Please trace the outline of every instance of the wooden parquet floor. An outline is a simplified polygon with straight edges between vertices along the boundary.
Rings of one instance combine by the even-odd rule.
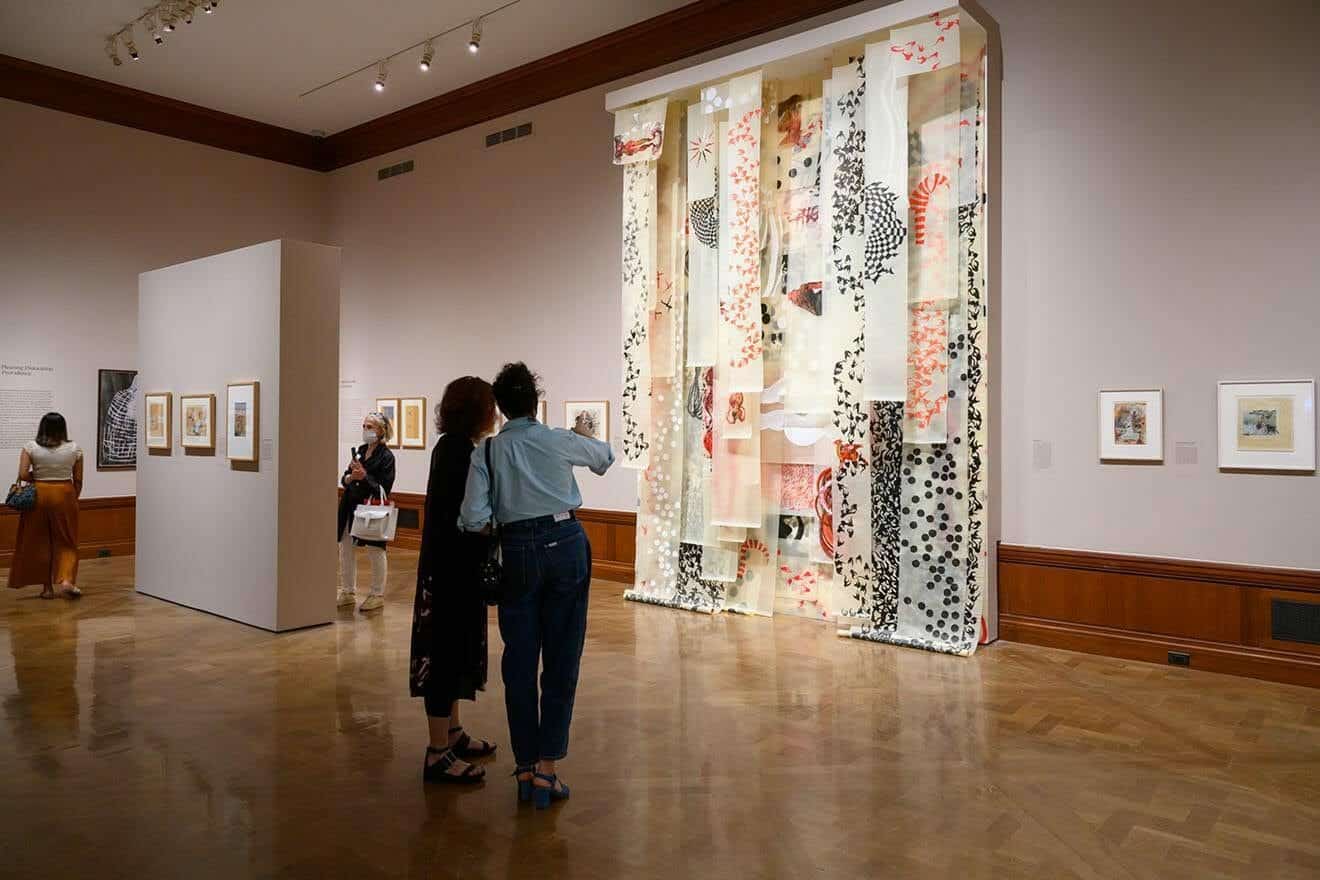
[[[618,584],[596,584],[569,760],[562,767],[575,795],[563,807],[541,815],[516,805],[507,750],[489,766],[491,780],[474,792],[423,787],[419,775],[425,741],[423,707],[405,689],[414,556],[394,552],[388,607],[372,619],[344,611],[332,626],[277,636],[133,593],[131,558],[84,562],[82,602],[41,602],[32,590],[0,594],[0,877],[47,878],[433,877],[552,878],[1133,878],[1320,878],[1320,691],[1009,644],[996,645],[967,660],[840,639],[819,623],[787,618],[707,617],[622,601]],[[499,680],[466,716],[470,731],[507,743]]]

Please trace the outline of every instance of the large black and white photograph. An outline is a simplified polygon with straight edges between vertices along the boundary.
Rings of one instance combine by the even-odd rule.
[[[99,369],[98,374],[98,396],[96,466],[98,470],[132,470],[136,465],[138,397],[137,370]]]

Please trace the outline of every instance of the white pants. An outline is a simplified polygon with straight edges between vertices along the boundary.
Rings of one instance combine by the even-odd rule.
[[[340,539],[340,564],[342,588],[349,593],[356,593],[357,573],[355,546],[349,533],[352,521],[351,517]],[[371,574],[371,595],[380,596],[384,595],[387,572],[387,561],[385,549],[377,547],[364,547],[370,564]]]

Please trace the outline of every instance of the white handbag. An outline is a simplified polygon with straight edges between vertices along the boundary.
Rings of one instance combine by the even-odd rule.
[[[375,500],[359,505],[355,509],[350,533],[351,537],[364,541],[381,542],[389,542],[395,538],[398,516],[398,509],[392,502],[388,501],[382,488],[379,497],[379,501]]]

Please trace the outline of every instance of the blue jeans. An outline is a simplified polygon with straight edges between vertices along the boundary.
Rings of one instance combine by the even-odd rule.
[[[539,760],[558,760],[566,757],[570,725],[586,629],[592,551],[585,533],[575,518],[558,523],[547,517],[501,526],[500,539],[509,599],[499,604],[499,625],[504,644],[502,663],[506,708],[514,757],[519,765],[530,765]],[[537,665],[542,664],[538,712]]]

